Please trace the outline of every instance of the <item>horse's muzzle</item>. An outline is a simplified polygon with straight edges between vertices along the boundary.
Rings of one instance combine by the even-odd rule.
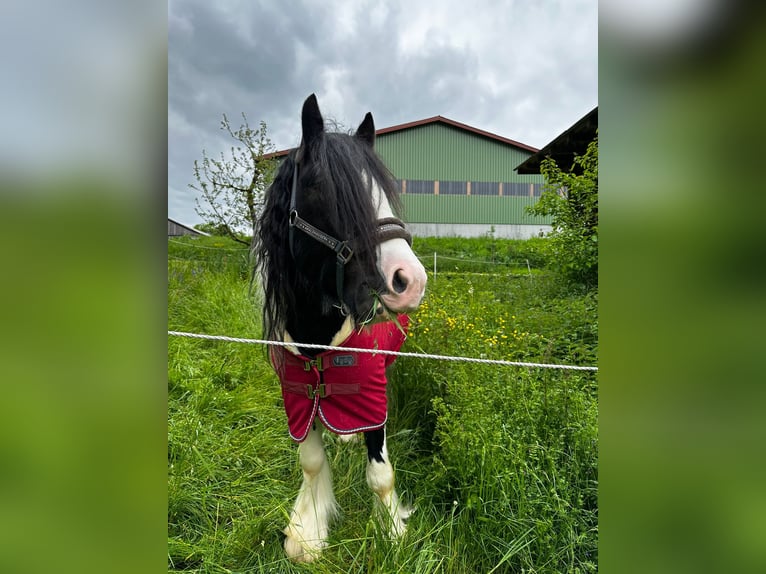
[[[410,312],[418,308],[424,295],[427,280],[425,270],[416,257],[402,259],[385,262],[383,272],[386,283],[386,292],[380,295],[381,300],[387,309],[397,313]]]

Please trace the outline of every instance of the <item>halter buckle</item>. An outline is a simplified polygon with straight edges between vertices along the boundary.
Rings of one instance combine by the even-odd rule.
[[[344,241],[338,244],[335,249],[338,262],[344,265],[353,257],[354,253],[353,249],[348,245],[348,242]]]

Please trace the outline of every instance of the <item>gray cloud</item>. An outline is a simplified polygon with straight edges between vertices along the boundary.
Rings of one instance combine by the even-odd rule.
[[[191,189],[193,161],[201,157],[202,148],[216,155],[232,146],[218,127],[223,113],[237,126],[243,111],[252,125],[265,120],[272,140],[279,149],[298,144],[300,104],[309,93],[317,93],[324,115],[347,128],[355,127],[365,112],[372,111],[379,128],[439,114],[540,148],[597,104],[597,1],[549,0],[532,3],[501,0],[466,3],[457,1],[406,3],[402,0],[385,2],[336,0],[325,2],[253,2],[174,0],[169,5],[168,51],[169,161],[169,215],[189,224],[198,223]]]

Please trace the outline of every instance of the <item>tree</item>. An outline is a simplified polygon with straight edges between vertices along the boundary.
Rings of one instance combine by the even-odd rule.
[[[552,259],[557,269],[569,280],[589,286],[596,285],[598,280],[598,135],[588,146],[585,155],[575,157],[573,167],[566,173],[550,157],[542,161],[541,172],[547,181],[539,201],[527,210],[534,215],[551,215],[553,232],[549,235]]]
[[[259,129],[251,129],[243,112],[243,123],[237,130],[233,130],[225,113],[220,127],[239,143],[232,147],[228,159],[222,152],[220,159],[211,159],[203,149],[203,160],[194,162],[194,175],[199,185],[189,184],[191,188],[200,193],[203,203],[197,197],[195,211],[211,227],[238,242],[249,245],[249,241],[242,233],[253,233],[263,205],[264,192],[273,179],[277,165],[276,160],[264,157],[275,149],[267,135],[267,124],[261,120]]]
[[[227,232],[224,226],[211,223],[202,223],[192,226],[196,229],[214,236],[227,236]]]

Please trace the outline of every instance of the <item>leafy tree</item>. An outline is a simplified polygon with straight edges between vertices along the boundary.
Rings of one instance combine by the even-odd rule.
[[[226,230],[224,226],[211,223],[202,223],[192,226],[196,229],[214,236],[227,236]]]
[[[243,236],[243,232],[252,233],[262,208],[264,193],[276,173],[277,161],[266,156],[275,149],[267,135],[267,125],[262,120],[258,129],[251,129],[243,112],[243,124],[234,131],[224,113],[221,127],[238,143],[232,147],[228,158],[222,153],[220,159],[211,159],[203,149],[203,160],[194,162],[194,174],[198,184],[188,186],[200,193],[203,203],[197,198],[195,211],[215,232],[247,245],[249,241]]]
[[[590,286],[596,285],[598,280],[598,135],[588,146],[585,155],[575,157],[574,163],[569,171],[563,171],[550,157],[542,161],[541,172],[545,177],[546,185],[538,203],[527,209],[533,215],[551,215],[553,231],[550,235],[551,260],[564,277],[573,282],[580,283]]]

